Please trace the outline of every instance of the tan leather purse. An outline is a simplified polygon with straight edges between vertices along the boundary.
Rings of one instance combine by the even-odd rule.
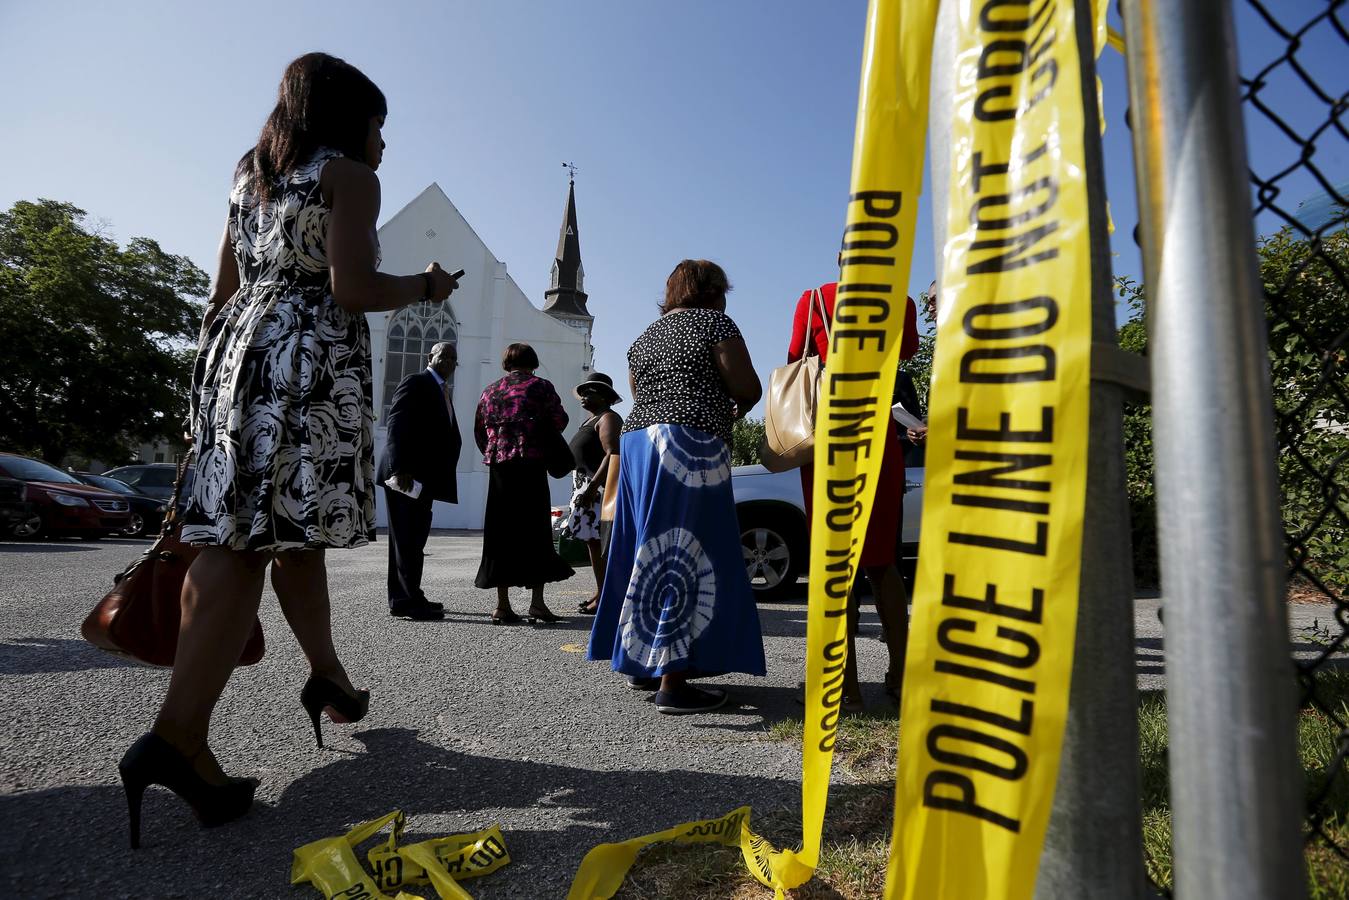
[[[802,358],[776,369],[771,373],[766,404],[764,439],[761,448],[761,458],[765,467],[774,472],[786,471],[811,463],[813,457],[815,423],[819,397],[819,383],[823,369],[812,335],[813,314],[818,303],[827,339],[830,328],[819,289],[812,291],[806,326],[806,348]]]

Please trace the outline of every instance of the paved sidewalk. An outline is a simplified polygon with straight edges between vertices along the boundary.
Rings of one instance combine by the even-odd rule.
[[[228,772],[262,777],[257,806],[244,820],[221,829],[201,831],[184,805],[158,788],[147,795],[142,851],[127,850],[125,808],[115,769],[122,751],[147,727],[167,682],[167,673],[122,662],[83,643],[77,627],[117,570],[146,545],[136,540],[0,544],[0,810],[5,821],[0,846],[7,897],[314,897],[314,890],[287,887],[292,848],[398,807],[408,813],[410,840],[501,824],[514,862],[469,886],[475,898],[562,897],[583,854],[593,845],[728,811],[739,805],[795,808],[799,802],[800,747],[765,740],[769,725],[801,711],[793,698],[800,674],[806,614],[802,601],[761,607],[769,675],[718,679],[730,687],[734,703],[714,714],[665,718],[603,665],[583,660],[590,619],[578,616],[552,627],[493,627],[487,619],[495,599],[470,585],[478,560],[479,537],[463,533],[432,536],[427,563],[427,592],[448,607],[444,623],[412,623],[388,617],[383,596],[386,544],[329,554],[336,637],[354,681],[372,689],[371,714],[356,726],[325,725],[326,750],[317,750],[297,697],[306,669],[269,590],[261,611],[269,648],[263,663],[236,672],[217,713],[211,743]],[[1139,665],[1144,681],[1160,677],[1154,601],[1141,601]],[[858,644],[869,703],[881,705],[885,650],[878,640],[863,639]],[[546,594],[554,611],[569,615],[594,587],[588,569]],[[877,634],[874,613],[863,616],[864,636]],[[796,842],[799,834],[768,834],[775,842]]]

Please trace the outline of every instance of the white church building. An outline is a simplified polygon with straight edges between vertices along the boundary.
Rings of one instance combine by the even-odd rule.
[[[383,271],[400,274],[421,271],[434,259],[448,270],[466,270],[453,296],[444,303],[419,303],[394,312],[368,314],[373,358],[373,398],[376,423],[376,460],[386,441],[384,424],[397,383],[405,376],[425,368],[430,347],[441,340],[457,345],[459,366],[452,377],[454,406],[464,446],[458,464],[458,504],[434,503],[433,528],[482,528],[488,475],[472,433],[476,405],[484,387],[503,376],[500,359],[507,344],[524,341],[535,348],[541,364],[537,374],[554,384],[570,417],[568,436],[585,415],[571,389],[587,379],[593,365],[592,318],[585,305],[573,182],[570,189],[543,309],[534,306],[507,272],[506,263],[498,260],[438,185],[433,183],[378,230]],[[571,494],[571,479],[550,479],[554,505],[566,505]],[[387,525],[382,489],[378,498],[378,525]]]

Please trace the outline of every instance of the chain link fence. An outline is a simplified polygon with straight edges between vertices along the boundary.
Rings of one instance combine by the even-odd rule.
[[[1261,275],[1264,288],[1277,433],[1278,462],[1290,600],[1325,604],[1325,613],[1298,643],[1303,650],[1295,654],[1303,710],[1300,727],[1299,746],[1308,775],[1305,823],[1309,854],[1335,854],[1349,867],[1349,666],[1343,653],[1349,650],[1349,129],[1349,94],[1344,91],[1343,62],[1349,55],[1349,0],[1297,4],[1242,0],[1243,48],[1266,47],[1274,51],[1262,58],[1241,58],[1243,108],[1250,161]]]

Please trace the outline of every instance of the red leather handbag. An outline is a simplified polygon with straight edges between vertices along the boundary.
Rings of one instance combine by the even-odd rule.
[[[178,518],[178,505],[188,460],[186,455],[179,467],[173,493],[160,534],[151,548],[114,578],[114,587],[95,607],[82,623],[81,635],[94,646],[156,666],[172,666],[175,658],[180,620],[182,586],[189,567],[199,550],[180,541],[181,523]],[[250,665],[259,661],[265,653],[265,642],[260,623],[256,618],[238,665]]]

